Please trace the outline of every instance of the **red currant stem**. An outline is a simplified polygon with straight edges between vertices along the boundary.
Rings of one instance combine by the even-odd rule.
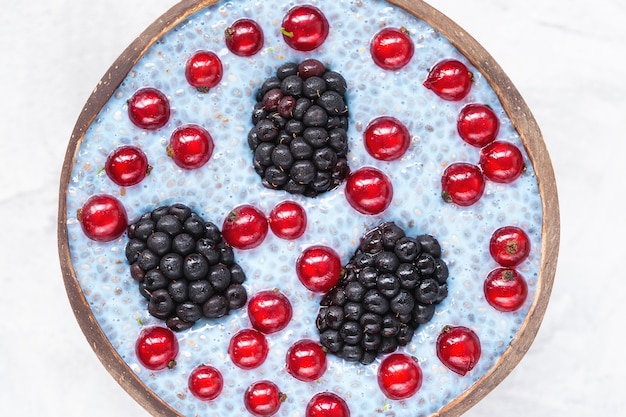
[[[175,360],[170,360],[172,361],[168,362],[167,367],[169,369],[173,369],[177,364]]]
[[[140,326],[144,326],[144,324],[140,317],[138,317],[137,316],[136,321]]]
[[[227,39],[233,38],[232,37],[234,33],[234,29],[231,27],[227,27],[224,32],[226,40]]]
[[[209,92],[210,90],[210,88],[206,87],[197,87],[196,90],[200,93],[205,94]]]
[[[280,30],[281,33],[286,36],[290,38],[293,38],[295,33],[287,31],[284,27],[281,27]]]
[[[78,208],[76,212],[76,218],[80,223],[82,220],[82,216],[83,212],[82,208]]]
[[[399,29],[400,32],[408,36],[410,36],[410,33],[406,27],[402,26]]]
[[[445,191],[443,191],[441,195],[444,202],[448,203],[452,203],[452,199],[449,193]]]
[[[280,403],[284,403],[287,399],[288,397],[286,393],[280,392],[279,395],[279,399]]]
[[[97,174],[95,175],[100,176],[104,171],[105,173],[106,168],[105,167],[101,167],[97,172]]]
[[[445,325],[442,329],[440,333],[442,334],[449,333],[453,328],[453,326],[449,325]]]
[[[171,158],[175,157],[174,156],[174,152],[171,146],[172,145],[167,145],[166,148],[166,155]]]
[[[153,170],[153,166],[149,165],[148,165],[146,169],[146,176],[150,175],[151,171]]]

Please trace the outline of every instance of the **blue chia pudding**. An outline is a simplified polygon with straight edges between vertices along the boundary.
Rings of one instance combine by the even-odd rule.
[[[313,416],[307,406],[316,393],[329,392],[343,400],[352,417],[417,417],[435,414],[493,370],[522,327],[536,296],[540,267],[542,206],[535,172],[521,140],[492,87],[478,70],[437,30],[416,17],[385,1],[321,0],[307,2],[326,19],[328,32],[318,45],[298,47],[299,31],[288,29],[284,19],[298,2],[220,1],[197,10],[150,45],[93,120],[75,152],[66,198],[69,251],[76,278],[99,326],[131,372],[173,410],[183,416],[248,415],[244,392],[255,382],[268,379],[281,389],[281,402],[275,416]],[[458,116],[469,103],[490,108],[499,123],[496,140],[516,149],[525,167],[511,180],[488,179],[482,146],[469,143],[459,135]],[[259,326],[251,301],[268,290],[285,296],[291,309],[290,315],[269,309],[285,321],[273,328],[260,327],[268,347],[267,356],[251,369],[243,369],[229,354],[229,343],[238,332]],[[107,194],[120,203],[127,216],[124,232],[110,239],[92,239],[80,224],[89,197]],[[142,331],[156,326],[171,330],[178,345],[174,366],[151,370],[135,353]],[[395,353],[413,358],[420,372],[415,391],[397,399],[379,384],[384,359]],[[105,169],[109,155],[124,145],[141,149],[147,158],[150,172],[135,185],[117,185]],[[438,355],[440,334],[453,328],[464,328],[477,338],[480,347],[463,373],[454,370]],[[491,272],[504,266],[523,279],[526,293],[510,311],[495,307],[485,295],[485,281]],[[152,88],[166,96],[169,115],[158,127],[142,128],[129,117],[130,98],[142,88]],[[462,95],[451,99],[424,85],[434,66],[447,60],[463,64],[472,85]],[[300,340],[313,340],[322,348],[327,368],[310,380],[295,377],[286,364],[289,349]],[[476,166],[482,184],[473,201],[454,200],[441,186],[447,168],[456,164]],[[513,265],[503,266],[489,250],[493,234],[505,226],[524,231],[529,251]],[[253,20],[262,31],[263,44],[248,55],[234,53],[225,42],[228,27],[243,18]],[[382,67],[370,45],[383,28],[395,28],[408,43],[389,54],[405,54],[405,62],[395,67]],[[183,167],[178,159],[195,152],[178,137],[183,156],[176,154],[173,133],[191,125],[210,134],[204,160]],[[222,72],[209,89],[190,83],[188,62],[198,50],[214,53]],[[201,365],[211,365],[222,375],[223,387],[212,400],[199,398],[189,386],[190,375]],[[281,233],[274,209],[285,201],[300,209],[298,231]],[[392,142],[367,143],[373,120],[392,121],[381,129]],[[256,213],[251,225],[237,224],[237,209],[244,206]],[[165,224],[166,209],[181,221],[176,225]],[[311,248],[320,250],[317,257],[302,258]]]

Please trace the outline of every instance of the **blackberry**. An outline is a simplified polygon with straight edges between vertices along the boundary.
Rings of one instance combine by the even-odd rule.
[[[327,69],[322,62],[314,59],[307,59],[299,63],[289,62],[278,67],[274,75],[265,80],[257,92],[255,105],[251,114],[252,128],[248,134],[248,143],[253,155],[253,166],[265,187],[313,197],[334,189],[342,183],[350,172],[346,157],[349,151],[348,142],[348,108],[345,96],[347,85],[342,75]]]
[[[218,318],[244,306],[247,301],[247,292],[243,285],[246,278],[244,271],[235,261],[233,249],[223,241],[220,230],[214,223],[205,221],[184,204],[177,203],[169,206],[162,206],[142,215],[137,222],[129,225],[128,232],[130,238],[126,245],[125,254],[130,267],[130,275],[138,285],[139,292],[147,301],[147,307],[149,314],[164,321],[167,327],[177,332],[188,329],[201,318]]]
[[[429,235],[407,236],[403,229],[392,222],[385,222],[366,232],[354,254],[345,266],[339,283],[322,297],[316,323],[320,336],[320,342],[329,352],[349,361],[358,361],[364,364],[372,363],[379,355],[390,353],[410,342],[417,328],[431,320],[435,312],[435,306],[443,301],[448,293],[448,268],[441,256],[441,247],[437,239]]]

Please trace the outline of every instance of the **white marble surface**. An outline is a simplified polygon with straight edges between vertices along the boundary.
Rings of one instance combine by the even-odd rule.
[[[626,107],[626,5],[620,0],[550,2],[539,0],[512,2],[505,0],[433,0],[429,3],[457,22],[489,51],[524,96],[541,128],[553,162],[559,188],[562,227],[560,259],[550,305],[533,346],[511,375],[466,415],[488,417],[620,415],[626,408],[626,398],[623,394],[623,314],[624,274],[621,267],[626,219],[620,207],[624,173],[623,154],[626,149],[623,124]],[[61,166],[70,133],[85,101],[110,64],[144,28],[174,4],[175,0],[85,2],[78,0],[37,0],[13,3],[0,14],[0,49],[3,54],[0,76],[0,211],[3,241],[0,254],[3,291],[0,296],[0,416],[148,416],[118,385],[97,359],[77,325],[63,287],[56,246],[57,201]]]

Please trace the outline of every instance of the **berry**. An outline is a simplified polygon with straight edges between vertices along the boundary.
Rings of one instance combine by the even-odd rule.
[[[381,171],[372,167],[365,167],[353,172],[348,176],[345,189],[345,195],[348,202],[354,209],[363,214],[370,215],[380,214],[390,205],[393,197],[393,188],[390,179]]]
[[[347,404],[343,398],[331,392],[322,392],[314,395],[307,404],[305,413],[305,417],[350,417],[350,411]]]
[[[175,360],[179,351],[179,346],[178,341],[173,332],[168,328],[157,326],[143,328],[136,342],[135,347],[135,351],[137,358],[142,365],[148,369],[153,370],[161,370],[167,368],[172,368],[176,365]]]
[[[517,179],[522,173],[525,167],[523,157],[521,151],[512,143],[501,141],[494,141],[481,149],[480,154],[479,165],[482,170],[485,177],[490,180],[499,183],[510,183]]]
[[[377,159],[385,161],[389,161],[398,159],[403,156],[409,147],[411,138],[408,130],[404,124],[395,118],[388,116],[383,116],[372,120],[366,128],[364,135],[364,142],[366,149],[370,155]]]
[[[246,390],[244,394],[244,404],[247,410],[253,415],[259,417],[263,417],[275,415],[278,411],[282,403],[286,400],[286,395],[280,392],[280,390],[276,384],[267,380],[263,380],[251,384]]]
[[[225,42],[228,49],[236,55],[243,57],[249,57],[254,55],[260,51],[264,45],[264,35],[261,27],[255,20],[243,18],[232,23],[225,31]]]
[[[259,292],[250,298],[248,305],[248,315],[253,327],[257,330],[265,334],[269,334],[277,332],[285,328],[289,323],[292,317],[292,307],[289,299],[278,290],[265,290]]]
[[[378,370],[377,379],[380,388],[386,397],[395,400],[399,400],[408,398],[414,395],[420,388],[422,384],[422,372],[415,358],[409,356],[405,354],[396,353],[388,356],[383,359]]]
[[[188,378],[188,387],[193,396],[204,401],[211,401],[217,398],[221,394],[224,383],[222,374],[214,367],[207,365],[201,365],[192,370]]]
[[[481,353],[481,346],[480,341],[475,332],[468,328],[463,326],[445,326],[440,333],[436,342],[436,352],[438,357],[443,364],[452,371],[462,376],[473,369],[479,360]]]
[[[186,63],[185,70],[185,76],[189,84],[200,92],[206,93],[212,88],[219,84],[223,75],[223,69],[221,61],[215,53],[210,51],[197,51],[190,57]]]
[[[504,226],[494,231],[490,239],[489,248],[490,254],[497,263],[504,267],[514,267],[518,265],[526,259],[530,252],[530,239],[524,230],[515,226]]]
[[[253,166],[266,188],[313,197],[336,188],[348,175],[349,169],[347,161],[348,147],[348,108],[345,100],[346,82],[340,74],[327,70],[321,61],[309,58],[300,63],[288,62],[279,66],[274,75],[267,79],[257,92],[251,119],[254,126],[248,134],[248,144],[253,153]]]
[[[269,346],[265,336],[261,333],[253,329],[243,329],[237,333],[231,338],[228,349],[229,355],[234,364],[240,368],[248,370],[256,368],[264,362],[269,352]]]
[[[273,233],[280,238],[290,240],[296,239],[302,236],[306,230],[307,222],[307,216],[303,207],[297,203],[292,201],[283,201],[275,206],[273,210],[271,211],[268,219],[269,225]]]
[[[126,145],[115,149],[109,154],[105,163],[105,171],[108,177],[116,184],[122,186],[130,186],[135,185],[142,181],[150,171],[151,167],[149,166],[147,157],[141,149],[136,146]]]
[[[128,101],[128,116],[132,123],[141,128],[148,130],[155,130],[161,128],[169,121],[170,115],[170,106],[169,101],[163,92],[157,89],[150,87],[146,87],[136,91]]]
[[[441,182],[442,186],[442,197],[445,202],[452,203],[462,206],[469,206],[475,203],[482,197],[485,186],[485,179],[479,167],[468,163],[458,162],[449,165],[444,171]]]
[[[462,108],[457,119],[457,130],[461,138],[467,143],[475,147],[480,148],[494,141],[498,133],[500,124],[498,117],[492,109],[488,105],[480,104],[468,104]]]
[[[325,16],[318,8],[308,5],[302,5],[291,8],[284,17],[282,23],[280,30],[283,36],[284,41],[293,49],[301,51],[311,51],[321,46],[326,39],[329,33],[329,24]]]
[[[148,300],[148,312],[153,316],[164,321],[170,330],[179,331],[186,330],[203,317],[208,318],[218,318],[244,306],[247,301],[247,292],[241,284],[245,281],[245,273],[235,261],[231,246],[226,245],[217,226],[210,222],[206,222],[186,205],[178,203],[170,206],[162,206],[143,214],[138,221],[128,227],[129,240],[125,249],[125,254],[130,266],[131,275],[138,284],[139,292]]]
[[[414,46],[407,29],[403,28],[384,28],[374,35],[370,44],[370,51],[373,61],[380,67],[386,70],[397,70],[407,65],[413,56],[414,52]]]
[[[121,202],[116,198],[110,195],[104,194],[90,196],[77,213],[77,218],[85,235],[94,241],[105,242],[114,240],[121,236],[126,230],[128,223],[127,213]]]
[[[208,162],[214,150],[214,142],[209,132],[199,125],[186,125],[178,128],[172,133],[167,150],[167,154],[171,157],[175,164],[181,168],[189,170],[199,168]]]
[[[287,372],[295,378],[302,381],[311,382],[319,379],[326,372],[327,366],[326,354],[321,346],[317,343],[308,339],[303,339],[296,342],[288,349],[286,357],[286,366]]]
[[[405,346],[410,342],[418,326],[427,323],[433,317],[435,306],[444,300],[447,295],[448,268],[441,258],[441,248],[437,240],[429,235],[407,236],[403,229],[391,222],[385,222],[370,230],[363,236],[355,253],[343,269],[338,284],[323,296],[315,325],[320,333],[320,343],[328,352],[348,361],[358,361],[364,364],[372,363],[379,355],[394,352],[398,346]]]
[[[263,213],[253,206],[245,204],[235,208],[229,213],[224,221],[222,228],[223,237],[226,242],[233,247],[240,249],[251,249],[260,245],[265,238],[269,228],[267,219]]]
[[[327,292],[338,283],[341,272],[341,261],[338,254],[332,249],[328,247],[319,245],[315,245],[305,249],[296,261],[296,273],[299,279],[306,288],[314,292]]]
[[[491,306],[500,311],[507,312],[518,310],[524,303],[527,297],[528,289],[526,282],[521,274],[514,269],[502,268],[497,268],[489,273],[484,283],[484,292],[486,300]]]
[[[427,88],[433,91],[436,95],[445,100],[452,101],[460,101],[469,94],[473,80],[473,75],[469,70],[465,64],[457,60],[452,59],[448,59],[439,62],[430,70],[423,84]]]

